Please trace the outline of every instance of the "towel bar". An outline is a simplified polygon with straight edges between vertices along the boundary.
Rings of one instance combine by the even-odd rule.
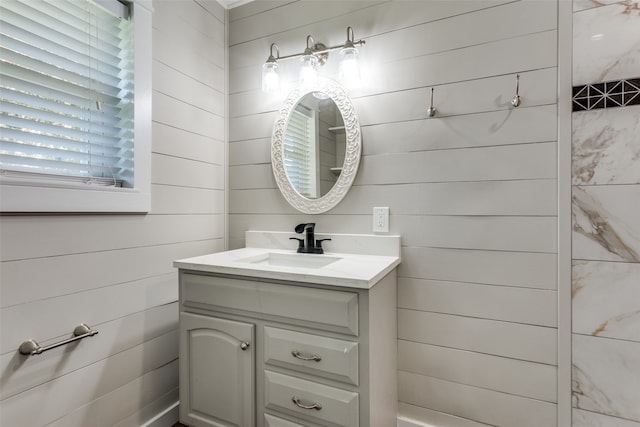
[[[75,341],[98,334],[98,330],[92,330],[88,325],[81,323],[74,329],[72,337],[56,343],[43,347],[38,344],[36,340],[30,339],[22,343],[19,348],[19,353],[23,355],[29,355],[27,356],[37,355],[57,347],[68,344]]]

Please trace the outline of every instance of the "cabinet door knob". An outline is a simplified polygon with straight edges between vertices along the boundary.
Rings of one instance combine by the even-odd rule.
[[[293,396],[292,399],[293,403],[297,406],[303,409],[311,409],[320,410],[322,409],[322,405],[318,403],[314,403],[310,405],[306,405],[302,403],[302,402],[297,396]]]
[[[240,346],[241,350],[245,351],[246,350],[250,347],[250,343],[246,341],[241,341]]]
[[[321,356],[320,356],[316,354],[311,354],[313,355],[307,356],[303,355],[300,351],[296,350],[292,350],[291,355],[292,353],[292,356],[298,359],[306,361],[310,361],[312,360],[318,362],[322,361]]]

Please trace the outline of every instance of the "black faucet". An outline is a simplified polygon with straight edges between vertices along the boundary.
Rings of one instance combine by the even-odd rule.
[[[305,233],[305,238],[303,239],[301,238],[291,237],[290,240],[297,240],[299,244],[297,250],[298,253],[306,253],[321,254],[324,252],[322,246],[322,242],[326,240],[332,240],[329,238],[325,239],[321,239],[315,240],[314,230],[315,228],[315,223],[303,223],[295,226],[295,233],[300,234]]]

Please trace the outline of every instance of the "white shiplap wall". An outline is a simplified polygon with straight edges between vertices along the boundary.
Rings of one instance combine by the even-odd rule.
[[[8,216],[0,218],[1,252],[0,417],[1,426],[138,426],[176,404],[178,399],[177,276],[172,260],[225,249],[225,58],[226,54],[225,11],[215,0],[155,0],[153,19],[153,111],[152,210],[148,215],[80,215]],[[100,330],[97,336],[29,358],[19,356],[16,349],[24,339],[34,338],[44,345],[66,338],[80,321]]]
[[[245,229],[292,231],[297,222],[316,222],[319,231],[331,233],[370,233],[372,206],[390,206],[391,232],[402,235],[402,263],[399,269],[398,307],[400,416],[435,425],[452,427],[487,426],[547,427],[556,425],[557,379],[557,257],[556,251],[557,194],[557,2],[553,0],[487,1],[332,1],[256,1],[229,11],[229,105],[230,247],[242,247]],[[361,121],[364,151],[355,185],[340,205],[324,215],[306,216],[291,209],[278,191],[269,165],[270,134],[280,99],[260,92],[260,68],[273,41],[279,45],[281,56],[302,51],[307,33],[327,45],[343,44],[347,25],[368,42],[361,50],[364,86],[351,93]],[[521,106],[515,110],[508,104],[515,94],[515,73],[520,73]],[[436,118],[426,118],[429,88],[435,87]],[[284,73],[294,74],[296,66],[282,63]],[[335,67],[327,63],[325,73],[335,77]]]

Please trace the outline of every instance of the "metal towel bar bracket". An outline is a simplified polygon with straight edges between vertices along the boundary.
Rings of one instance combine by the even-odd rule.
[[[41,347],[34,339],[30,339],[22,343],[19,348],[19,353],[23,355],[30,356],[37,355],[47,351],[78,340],[98,334],[98,330],[92,330],[88,325],[81,323],[74,329],[72,337],[56,343],[43,347]]]

